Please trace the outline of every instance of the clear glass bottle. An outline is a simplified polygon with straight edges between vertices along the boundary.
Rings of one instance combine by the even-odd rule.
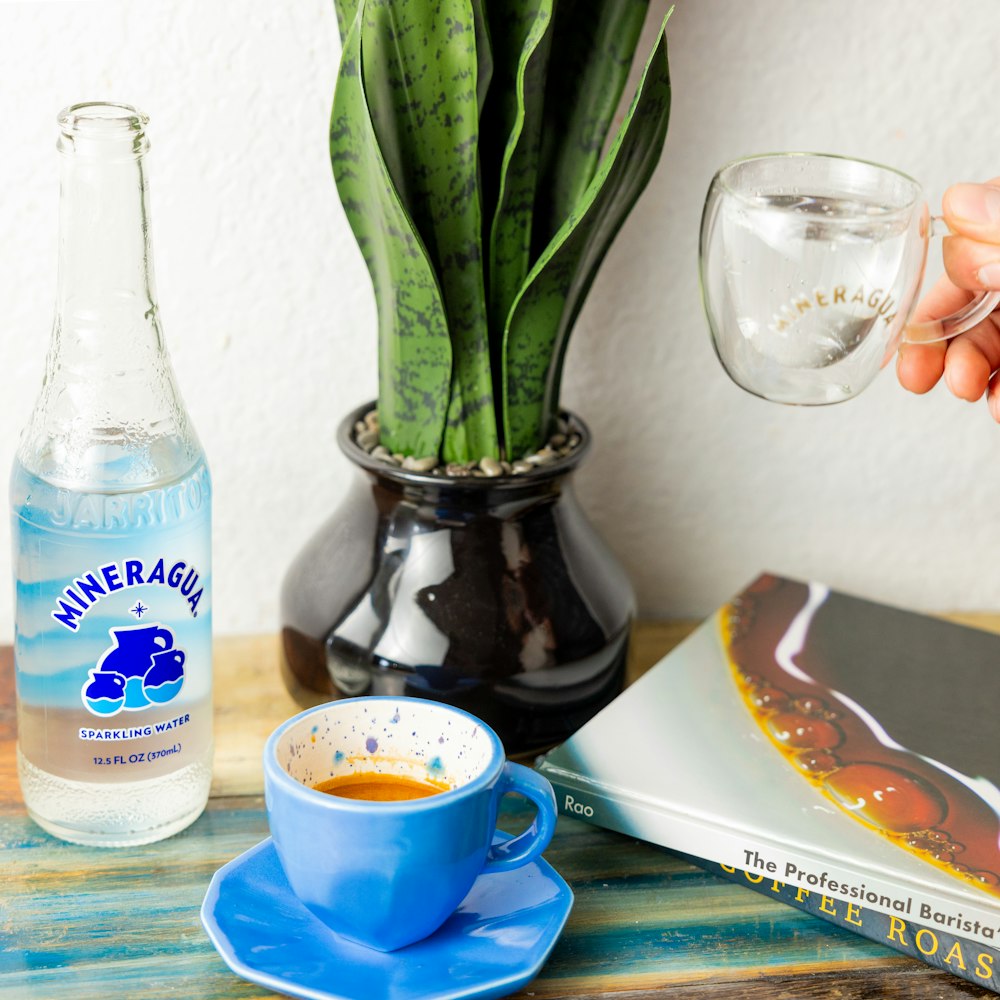
[[[212,756],[210,544],[211,483],[202,449],[178,393],[162,336],[153,279],[146,182],[147,116],[127,105],[94,103],[71,106],[59,116],[61,176],[58,289],[53,331],[42,390],[18,448],[11,479],[19,777],[28,812],[45,830],[70,841],[107,846],[145,843],[170,836],[196,819],[208,799]]]

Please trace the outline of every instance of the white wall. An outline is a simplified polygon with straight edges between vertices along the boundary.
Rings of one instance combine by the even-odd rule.
[[[752,0],[680,0],[669,31],[675,104],[665,154],[646,194],[609,255],[578,326],[570,354],[564,396],[596,432],[596,448],[578,480],[584,503],[634,577],[645,614],[673,617],[706,613],[765,566],[899,604],[928,608],[1000,609],[1000,432],[981,405],[962,404],[940,390],[923,399],[907,395],[887,372],[861,399],[829,409],[797,410],[760,402],[729,384],[711,350],[696,284],[696,250],[701,201],[715,167],[737,155],[781,149],[818,149],[885,161],[924,180],[934,203],[948,183],[1000,175],[1000,69],[995,50],[1000,8],[986,0],[943,5],[935,0]],[[374,311],[367,276],[337,199],[326,154],[326,128],[339,48],[332,0],[125,0],[0,4],[0,235],[0,457],[7,463],[40,382],[54,291],[57,191],[54,117],[63,105],[92,98],[131,101],[151,114],[153,233],[161,306],[175,369],[210,457],[216,485],[216,623],[220,633],[276,629],[278,584],[289,559],[336,503],[351,473],[332,440],[342,413],[375,394]],[[6,521],[0,525],[0,642],[12,637]]]

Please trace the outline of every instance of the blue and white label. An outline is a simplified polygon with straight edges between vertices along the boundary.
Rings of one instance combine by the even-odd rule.
[[[202,463],[181,480],[160,488],[111,494],[71,494],[15,466],[11,489],[16,604],[15,653],[19,748],[25,759],[41,770],[78,781],[108,781],[108,775],[136,771],[129,779],[148,777],[150,760],[159,774],[176,770],[203,756],[211,741],[212,583],[210,524],[211,479]],[[127,743],[126,752],[95,754],[96,742]]]
[[[84,685],[81,694],[84,706],[93,714],[108,717],[123,711],[137,712],[172,701],[179,693],[184,681],[185,652],[176,646],[173,631],[160,624],[142,624],[109,629],[112,645],[106,649]]]

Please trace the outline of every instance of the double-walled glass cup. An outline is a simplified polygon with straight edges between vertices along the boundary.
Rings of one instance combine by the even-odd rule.
[[[781,153],[741,159],[722,168],[711,181],[703,213],[699,255],[703,299],[716,351],[730,378],[753,394],[780,403],[818,405],[847,400],[862,391],[894,354],[901,340],[924,342],[947,339],[975,325],[996,307],[1000,294],[981,295],[960,312],[934,322],[916,325],[908,323],[920,290],[933,223],[921,186],[903,173],[878,164],[823,154]]]

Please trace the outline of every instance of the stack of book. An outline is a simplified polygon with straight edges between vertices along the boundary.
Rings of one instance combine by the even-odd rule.
[[[709,869],[995,991],[1000,985],[1000,636],[834,592],[823,586],[765,574],[727,604],[562,746],[543,756],[538,768],[553,782],[561,812],[677,851]]]

